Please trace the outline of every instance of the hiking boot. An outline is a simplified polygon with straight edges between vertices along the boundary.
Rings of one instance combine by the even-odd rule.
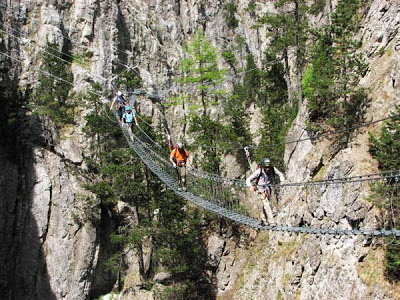
[[[186,192],[187,190],[187,188],[185,187],[183,187],[183,191]]]
[[[182,190],[182,188],[180,187],[178,187],[178,191],[181,192]]]

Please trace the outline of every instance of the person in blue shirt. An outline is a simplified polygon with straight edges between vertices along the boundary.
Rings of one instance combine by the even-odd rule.
[[[131,107],[127,106],[125,109],[125,112],[122,117],[122,121],[123,123],[128,125],[131,129],[134,121],[137,127],[138,126],[138,122],[137,120],[136,113]]]

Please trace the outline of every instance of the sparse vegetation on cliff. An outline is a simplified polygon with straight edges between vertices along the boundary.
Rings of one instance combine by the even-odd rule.
[[[379,161],[379,167],[382,171],[393,170],[400,170],[400,106],[396,106],[396,112],[392,112],[393,119],[387,122],[385,126],[383,127],[379,137],[372,135],[370,137],[370,152]],[[400,244],[396,239],[388,238],[386,247],[385,260],[384,264],[387,277],[393,281],[400,281]],[[388,211],[388,215],[392,217],[393,224],[397,224],[397,228],[400,229],[399,222],[399,211],[391,211],[394,209],[398,208],[400,203],[400,189],[397,184],[385,188],[391,190],[387,193],[390,195],[392,202],[390,206],[389,203],[382,205],[381,209]],[[387,185],[391,184],[389,181]]]
[[[59,128],[66,124],[72,124],[74,121],[74,109],[76,105],[73,100],[74,95],[70,94],[70,91],[72,87],[70,83],[73,81],[73,77],[70,66],[67,62],[70,56],[66,53],[60,53],[57,49],[57,45],[48,44],[46,48],[44,49],[42,57],[41,71],[39,74],[39,83],[37,87],[34,87],[33,92],[30,94],[28,103],[33,112],[42,117],[50,118],[56,125]]]
[[[341,0],[332,16],[332,23],[321,28],[311,30],[313,42],[308,66],[303,77],[302,82],[304,96],[308,100],[307,104],[310,114],[309,131],[314,132],[325,132],[330,125],[334,128],[341,128],[350,127],[356,123],[362,121],[368,100],[366,90],[359,86],[359,81],[368,68],[364,58],[360,52],[361,42],[354,38],[354,34],[359,30],[360,22],[359,11],[363,5],[363,1],[359,0],[350,2]]]

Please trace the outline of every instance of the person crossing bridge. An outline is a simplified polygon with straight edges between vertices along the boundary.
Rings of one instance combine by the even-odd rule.
[[[250,190],[252,192],[257,191],[259,195],[259,199],[263,202],[261,216],[262,223],[267,223],[267,220],[270,225],[276,225],[271,209],[269,202],[271,195],[271,189],[270,185],[274,179],[275,175],[278,175],[281,184],[285,181],[285,177],[277,168],[272,166],[269,158],[264,158],[260,163],[258,169],[246,179],[246,185]]]
[[[186,164],[189,163],[189,155],[188,151],[184,148],[182,142],[178,142],[175,148],[171,151],[170,156],[170,161],[173,165],[173,166],[176,170],[178,178],[178,187],[180,191],[182,191],[180,190],[186,191],[185,180],[186,182]]]

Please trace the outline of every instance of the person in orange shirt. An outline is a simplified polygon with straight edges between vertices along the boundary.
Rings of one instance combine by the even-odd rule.
[[[189,163],[189,155],[188,151],[184,148],[182,143],[178,142],[176,147],[171,151],[170,156],[170,160],[176,170],[178,178],[178,190],[181,191],[186,191],[185,181],[186,179],[186,164]]]

